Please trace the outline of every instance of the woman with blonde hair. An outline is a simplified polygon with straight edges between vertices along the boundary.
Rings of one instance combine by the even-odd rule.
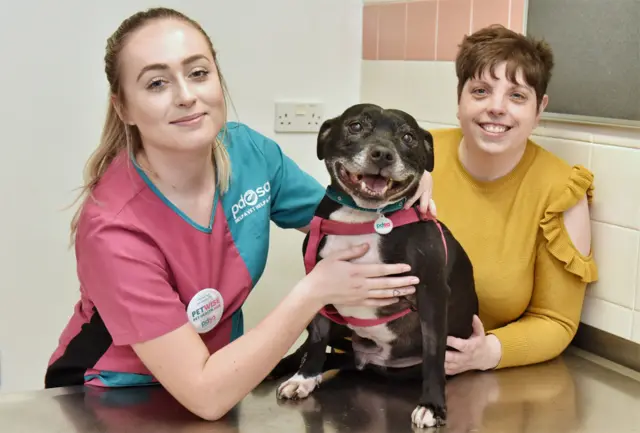
[[[212,43],[198,23],[172,9],[156,8],[134,14],[123,22],[108,40],[104,65],[111,97],[101,143],[87,164],[83,202],[72,223],[81,296],[48,364],[45,387],[88,384],[107,387],[161,384],[186,408],[205,419],[219,419],[261,382],[289,349],[322,306],[331,303],[359,305],[387,305],[414,291],[415,277],[394,275],[409,271],[405,264],[367,265],[348,262],[366,253],[367,245],[341,251],[321,261],[311,273],[303,278],[261,323],[244,335],[242,305],[264,270],[267,257],[270,220],[281,227],[305,230],[326,190],[284,154],[275,142],[240,123],[226,122],[225,87]],[[430,176],[426,172],[410,205],[419,199],[421,210],[430,202]]]

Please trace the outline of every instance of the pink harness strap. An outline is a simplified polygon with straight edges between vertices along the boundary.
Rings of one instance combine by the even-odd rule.
[[[311,222],[308,243],[304,258],[305,269],[307,274],[315,267],[318,247],[323,237],[327,235],[357,235],[370,234],[375,232],[373,221],[361,223],[345,223],[321,218],[315,215]],[[319,313],[338,324],[362,327],[368,327],[390,322],[404,316],[413,310],[408,308],[392,315],[373,319],[362,319],[354,317],[343,317],[331,306],[324,306]],[[445,236],[440,224],[430,213],[423,219],[415,208],[398,210],[388,217],[392,222],[394,228],[400,226],[420,221],[433,221],[439,229],[445,252],[445,258],[448,262],[448,254]]]

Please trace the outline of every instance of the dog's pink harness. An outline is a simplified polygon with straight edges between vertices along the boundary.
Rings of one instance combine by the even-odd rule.
[[[355,223],[345,223],[326,219],[314,216],[310,225],[309,237],[304,259],[305,268],[307,275],[315,267],[318,247],[321,240],[325,235],[362,235],[375,233],[373,222]],[[362,319],[354,317],[342,317],[333,306],[325,306],[318,313],[338,324],[360,327],[369,327],[390,322],[402,317],[411,312],[413,308],[408,308],[392,315],[373,319]],[[449,261],[446,240],[442,227],[435,217],[430,212],[423,218],[416,208],[399,210],[387,217],[393,224],[393,228],[420,221],[433,221],[440,231],[445,253],[445,260]]]

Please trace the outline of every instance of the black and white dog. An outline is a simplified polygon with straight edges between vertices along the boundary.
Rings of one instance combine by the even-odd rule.
[[[413,424],[421,428],[444,425],[446,421],[445,383],[445,357],[447,335],[468,338],[472,333],[472,318],[478,311],[472,264],[461,246],[445,225],[431,217],[421,217],[416,207],[404,210],[404,202],[416,192],[422,174],[434,168],[433,137],[407,113],[370,104],[360,104],[348,108],[341,116],[324,121],[318,136],[317,155],[326,164],[331,180],[326,196],[319,205],[303,246],[307,273],[322,258],[339,249],[366,242],[371,246],[366,254],[353,261],[363,263],[407,263],[412,267],[409,273],[421,279],[415,293],[390,306],[372,308],[335,305],[325,307],[308,326],[308,338],[298,351],[286,358],[273,370],[272,378],[298,370],[291,378],[280,385],[277,391],[278,398],[287,399],[305,398],[320,384],[323,371],[335,368],[372,369],[386,375],[422,378],[421,396],[411,416]],[[350,355],[339,357],[341,361],[332,365],[328,361],[327,346],[338,347],[345,342],[345,337],[351,337]]]

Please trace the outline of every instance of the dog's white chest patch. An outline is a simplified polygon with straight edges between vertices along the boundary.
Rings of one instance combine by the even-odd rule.
[[[379,253],[379,245],[380,235],[375,233],[360,235],[327,235],[325,243],[320,253],[320,257],[324,258],[338,251],[360,244],[367,243],[370,247],[364,256],[352,260],[353,263],[365,263],[370,264],[381,263],[381,259]],[[377,219],[377,215],[373,213],[368,213],[355,210],[348,208],[343,208],[331,214],[330,219],[332,220],[349,223],[371,222],[372,226],[375,219]]]
[[[388,328],[386,324],[381,324],[367,327],[360,327],[348,325],[351,329],[355,331],[360,337],[373,341],[380,346],[387,345],[396,339],[396,335]]]
[[[396,339],[397,335],[389,329],[386,323],[369,327],[356,327],[349,325],[347,326],[353,330],[355,334],[352,338],[352,344],[357,368],[362,369],[368,364],[372,364],[385,367],[401,368],[416,365],[422,362],[422,357],[418,356],[412,356],[401,358],[393,357],[391,352],[393,343]]]
[[[379,244],[381,235],[374,233],[361,235],[327,235],[325,243],[320,252],[320,257],[324,258],[340,250],[343,250],[356,245],[365,243],[369,244],[369,250],[361,257],[351,260],[354,263],[376,264],[382,262],[379,252]],[[330,214],[330,219],[342,222],[349,223],[371,222],[372,226],[377,216],[374,212],[364,212],[344,207]],[[335,305],[335,307],[342,316],[349,316],[364,319],[372,319],[377,317],[375,313],[376,309],[369,307],[359,307]]]
[[[367,364],[371,364],[384,365],[389,360],[391,353],[391,343],[398,337],[384,324],[367,327],[357,327],[348,325],[355,333],[359,337],[353,337],[352,343],[358,369],[362,368]],[[361,338],[369,340],[375,343],[374,347],[362,342]]]

